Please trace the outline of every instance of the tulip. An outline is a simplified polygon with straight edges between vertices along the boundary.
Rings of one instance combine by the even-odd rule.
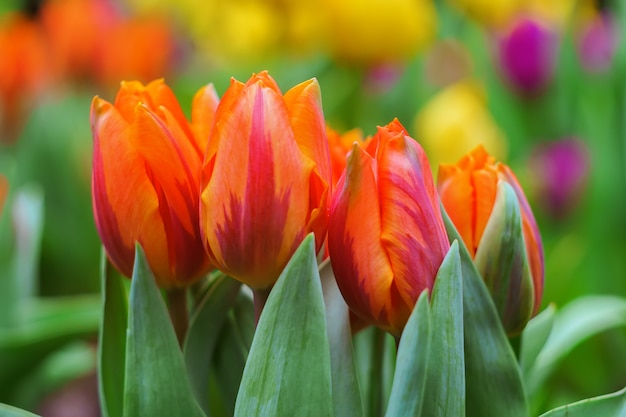
[[[506,155],[506,138],[487,108],[486,98],[485,94],[478,84],[470,81],[461,81],[447,87],[435,95],[419,112],[415,121],[415,132],[428,155],[432,166],[437,167],[443,163],[454,163],[467,152],[479,145],[484,145],[488,151],[501,158]]]
[[[346,166],[346,158],[354,143],[358,143],[365,147],[371,142],[372,137],[363,138],[363,134],[361,130],[356,128],[341,134],[327,126],[327,134],[329,145],[330,158],[331,162],[332,183],[335,187]]]
[[[399,337],[420,293],[426,289],[432,289],[437,272],[450,246],[441,215],[429,163],[421,146],[409,136],[398,120],[394,120],[389,125],[379,128],[367,150],[355,143],[349,156],[346,169],[332,198],[328,237],[331,262],[338,285],[346,302],[354,314],[366,323],[375,325]]]
[[[217,109],[203,168],[203,178],[201,192],[201,227],[207,252],[215,265],[224,272],[258,290],[265,290],[271,287],[298,246],[308,233],[314,232],[318,252],[326,236],[331,178],[330,160],[319,87],[317,80],[310,80],[294,87],[283,95],[275,82],[266,71],[252,76],[245,84],[233,79]]]
[[[543,24],[538,20],[526,18],[515,21],[512,25],[503,35],[499,42],[498,55],[500,66],[504,77],[514,90],[523,96],[533,96],[542,92],[551,81],[555,70],[556,52],[556,34],[552,28]]]
[[[561,140],[542,144],[536,148],[531,156],[529,163],[532,175],[535,179],[537,197],[536,200],[551,217],[557,219],[567,216],[576,206],[583,194],[589,176],[590,166],[590,157],[588,148],[584,142],[576,138],[566,138]]]
[[[0,215],[2,214],[5,202],[8,194],[9,186],[8,182],[5,176],[1,175],[0,176]]]
[[[189,284],[206,272],[210,264],[204,251],[199,228],[199,207],[200,177],[203,151],[207,140],[199,134],[194,134],[173,93],[161,79],[144,86],[138,82],[123,82],[113,105],[99,98],[94,98],[91,111],[91,120],[94,143],[92,179],[93,208],[97,229],[110,260],[124,275],[131,276],[134,261],[135,241],[141,244],[159,286],[166,288],[180,287]],[[217,96],[211,86],[206,86],[198,95],[194,105],[210,110],[209,101],[217,102]],[[211,123],[212,115],[204,116],[205,123]],[[202,120],[195,120],[196,127],[202,124]],[[206,131],[197,127],[196,132]]]
[[[434,39],[437,25],[435,7],[432,0],[348,0],[344,1],[324,0],[323,6],[328,17],[327,30],[331,52],[340,60],[352,63],[370,66],[388,63],[400,63],[411,59]]]
[[[496,161],[480,146],[470,152],[454,165],[443,165],[439,167],[438,188],[443,206],[458,231],[493,297],[496,307],[499,312],[505,329],[511,335],[519,333],[531,317],[538,312],[543,290],[544,266],[542,242],[534,216],[517,179],[509,167]]]
[[[611,66],[619,41],[619,31],[615,19],[612,15],[608,14],[600,14],[586,24],[579,34],[577,41],[577,48],[579,59],[584,69],[590,73],[602,73],[607,71]]]

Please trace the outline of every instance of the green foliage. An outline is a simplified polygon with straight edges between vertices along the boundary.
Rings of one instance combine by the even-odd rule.
[[[267,415],[286,416],[331,416],[333,407],[331,385],[330,357],[322,292],[314,247],[314,238],[311,233],[301,244],[279,277],[268,299],[260,318],[244,371],[235,409],[235,416],[263,416]]]

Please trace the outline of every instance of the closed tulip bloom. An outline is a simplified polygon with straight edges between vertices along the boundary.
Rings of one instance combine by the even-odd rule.
[[[314,232],[318,251],[326,235],[328,216],[328,200],[331,178],[330,161],[319,87],[317,80],[310,80],[294,87],[283,95],[275,82],[266,71],[251,77],[245,84],[233,79],[217,109],[204,164],[201,198],[201,226],[207,251],[211,259],[219,269],[257,290],[270,288],[300,243],[309,232]]]
[[[210,265],[202,244],[199,227],[199,205],[200,177],[203,151],[207,140],[199,134],[194,134],[173,93],[160,79],[145,86],[137,82],[123,82],[113,104],[96,97],[92,103],[91,120],[94,143],[92,181],[93,207],[97,229],[110,260],[124,275],[131,276],[134,260],[134,244],[138,241],[142,246],[160,287],[169,288],[186,285],[203,275]],[[209,85],[200,96],[209,95],[216,104],[218,98]],[[212,116],[204,116],[204,122],[211,123]],[[205,97],[202,101],[205,108],[210,108]],[[202,120],[195,120],[198,126]]]
[[[450,246],[443,222],[428,160],[421,146],[409,136],[399,121],[395,120],[386,126],[380,127],[367,149],[355,144],[349,156],[345,173],[340,180],[332,200],[329,227],[329,252],[337,283],[351,311],[364,322],[375,325],[397,336],[401,333],[420,293],[425,289],[432,289],[437,272]]]
[[[443,206],[458,231],[492,294],[496,306],[501,316],[505,328],[509,334],[515,334],[522,330],[532,315],[536,314],[540,305],[543,290],[544,268],[543,250],[541,238],[535,219],[519,182],[509,167],[496,161],[481,145],[471,151],[456,164],[439,166],[438,189]],[[505,203],[507,197],[517,208],[521,221],[517,233],[524,241],[510,243],[518,249],[506,262],[510,262],[506,268],[498,264],[498,259],[503,255],[504,239],[514,233],[501,233],[504,221],[509,220],[510,213],[505,212],[508,208]]]

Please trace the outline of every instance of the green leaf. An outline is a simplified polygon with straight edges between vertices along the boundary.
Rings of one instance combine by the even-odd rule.
[[[585,340],[599,333],[609,329],[626,326],[626,299],[613,296],[592,295],[579,298],[571,302],[556,313],[553,328],[543,348],[528,373],[526,381],[529,395],[534,395],[541,386],[555,369],[561,360],[579,344]]]
[[[258,324],[244,371],[235,409],[235,416],[249,417],[254,416],[332,416],[332,405],[330,356],[320,278],[316,261],[313,235],[309,234],[303,241],[281,274],[270,294]]]
[[[357,377],[353,351],[349,314],[349,310],[336,283],[330,262],[326,262],[320,268],[320,274],[326,311],[326,320],[327,330],[330,347],[330,353],[334,416],[354,417],[363,416],[363,406]]]
[[[454,242],[440,267],[435,280],[431,302],[431,324],[430,349],[421,415],[430,417],[443,416],[457,416],[461,417],[465,415],[465,383],[463,333],[463,285],[460,259],[459,255],[458,242]]]
[[[21,409],[4,404],[0,403],[0,417],[37,417],[37,415]]]
[[[501,323],[490,294],[486,287],[456,229],[442,207],[444,221],[450,241],[460,241],[460,255],[463,274],[463,304],[465,348],[466,408],[467,416],[485,417],[506,415],[511,417],[528,415],[523,383],[518,364]]]
[[[123,416],[124,382],[124,373],[120,371],[125,368],[126,340],[126,329],[128,318],[128,300],[122,277],[112,270],[103,247],[101,258],[101,280],[103,304],[102,309],[102,319],[100,327],[98,342],[98,362],[99,396],[102,416]]]
[[[612,417],[626,417],[626,387],[618,392],[606,395],[579,401],[565,406],[559,407],[541,415],[540,417],[587,417],[591,416]]]
[[[553,327],[556,309],[554,304],[550,304],[546,309],[531,320],[529,322],[522,334],[520,357],[520,365],[524,377],[526,377],[541,350],[544,346],[551,332]]]
[[[211,284],[200,302],[197,310],[191,319],[190,325],[184,345],[184,357],[192,388],[196,399],[207,414],[209,409],[208,396],[208,386],[211,368],[211,364],[219,334],[230,307],[234,304],[241,287],[241,283],[224,275],[219,275]]]
[[[130,417],[139,416],[204,416],[193,395],[180,348],[163,299],[156,285],[154,278],[141,247],[136,245],[135,262],[131,284],[127,334],[124,398],[124,416]]]
[[[399,344],[396,364],[400,364],[394,375],[392,389],[386,416],[392,417],[397,416],[420,416],[422,403],[424,402],[424,396],[431,336],[430,331],[430,308],[428,300],[428,291],[423,291],[420,296],[403,332]]]

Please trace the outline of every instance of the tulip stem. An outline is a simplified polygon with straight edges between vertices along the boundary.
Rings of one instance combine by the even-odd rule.
[[[271,288],[266,289],[254,289],[253,292],[254,305],[255,327],[257,325],[264,307],[270,294]]]
[[[167,291],[168,307],[169,314],[180,346],[182,347],[187,331],[189,322],[189,318],[187,302],[187,290],[184,288],[175,288]]]
[[[521,333],[520,335],[512,336],[509,337],[509,342],[512,348],[516,358],[519,362],[520,357],[521,339]]]
[[[383,361],[385,346],[385,332],[377,328],[373,330],[372,347],[372,351],[370,371],[369,416],[378,416],[382,415],[382,393],[383,385],[382,381],[383,375]]]

